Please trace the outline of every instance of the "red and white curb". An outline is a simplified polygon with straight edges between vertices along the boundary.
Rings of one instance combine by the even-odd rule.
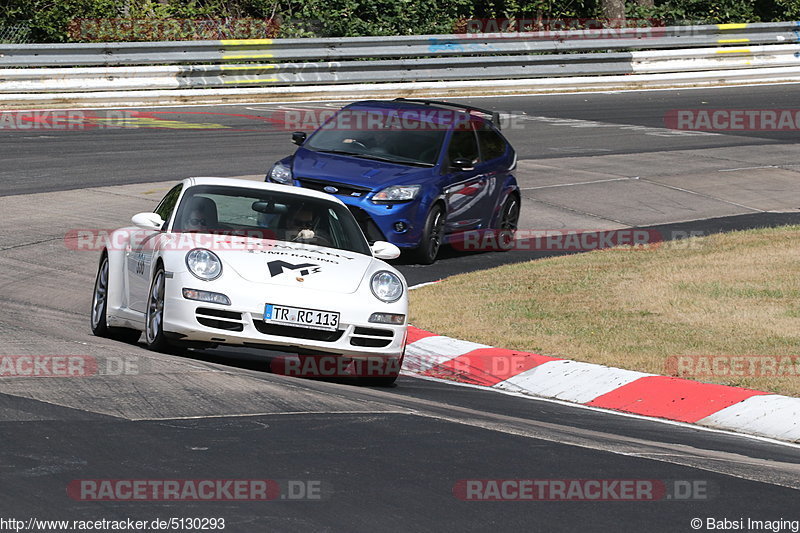
[[[575,403],[588,406],[687,423],[793,442],[800,442],[800,398],[789,397],[753,390],[657,375],[556,358],[532,353],[502,349],[438,335],[410,326],[402,373],[407,375],[472,385]]]

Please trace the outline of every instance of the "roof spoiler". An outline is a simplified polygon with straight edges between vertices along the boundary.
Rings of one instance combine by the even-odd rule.
[[[475,111],[488,116],[497,129],[501,129],[500,114],[499,112],[468,105],[435,100],[421,99],[395,98],[394,101],[416,103],[426,105],[446,107],[461,109],[468,111]]]

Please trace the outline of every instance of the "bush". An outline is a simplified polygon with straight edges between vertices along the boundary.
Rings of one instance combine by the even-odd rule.
[[[654,8],[647,8],[632,2],[626,4],[626,13],[630,17],[654,18],[665,21],[668,25],[732,23],[748,23],[766,21],[772,21],[791,20],[800,14],[800,0],[675,0],[661,1],[657,0]]]
[[[452,33],[469,18],[596,18],[600,16],[600,0],[441,0],[425,2],[414,0],[123,0],[1,0],[4,4],[0,10],[0,25],[10,26],[25,22],[32,30],[32,40],[40,42],[139,40],[177,40],[270,37],[338,37]],[[652,18],[672,23],[703,23],[752,22],[800,18],[800,0],[656,0],[654,7],[645,7],[632,0],[626,3],[628,16],[632,18]],[[280,28],[265,21],[274,18],[280,21]]]

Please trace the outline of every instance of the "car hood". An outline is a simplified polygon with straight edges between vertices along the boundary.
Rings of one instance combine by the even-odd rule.
[[[353,252],[306,244],[240,237],[229,237],[213,236],[216,241],[214,246],[202,246],[210,235],[197,234],[192,236],[198,246],[212,249],[223,263],[223,277],[227,269],[233,270],[242,278],[250,282],[293,287],[304,289],[347,294],[355,292],[376,261],[373,257]]]
[[[376,190],[388,185],[400,183],[409,183],[414,180],[416,175],[424,175],[430,173],[431,167],[410,166],[335,154],[316,152],[301,148],[296,153],[293,159],[293,174],[295,179],[307,178],[372,188]]]

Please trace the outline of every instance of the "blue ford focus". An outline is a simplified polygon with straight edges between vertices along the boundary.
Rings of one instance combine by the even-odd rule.
[[[516,229],[520,211],[520,191],[513,173],[517,161],[515,151],[500,132],[497,113],[468,106],[429,100],[396,99],[392,101],[359,101],[342,108],[311,134],[296,131],[291,138],[299,147],[294,154],[275,163],[266,176],[267,181],[324,191],[341,199],[352,211],[369,241],[390,241],[421,264],[433,264],[442,244],[463,241],[468,233],[484,230],[512,232]]]

